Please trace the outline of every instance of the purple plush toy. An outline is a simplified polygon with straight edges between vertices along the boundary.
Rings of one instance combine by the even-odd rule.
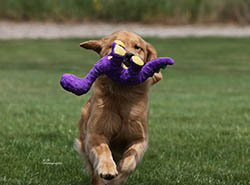
[[[61,78],[60,82],[62,86],[65,90],[69,91],[77,95],[81,95],[87,93],[96,79],[101,75],[105,74],[110,78],[116,82],[127,85],[135,85],[139,84],[143,82],[148,78],[153,76],[155,72],[157,72],[162,68],[166,67],[166,65],[170,65],[174,64],[174,60],[168,57],[163,57],[154,59],[148,62],[144,66],[144,62],[137,56],[130,56],[130,66],[126,67],[123,62],[127,56],[124,44],[121,41],[117,40],[112,43],[112,52],[99,60],[93,67],[88,74],[84,78],[80,78],[72,74],[64,74]]]

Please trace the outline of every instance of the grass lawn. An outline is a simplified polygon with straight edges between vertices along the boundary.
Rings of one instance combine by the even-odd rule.
[[[170,56],[175,59],[176,64],[163,71],[164,79],[152,88],[149,128],[150,140],[148,149],[141,164],[129,179],[126,185],[155,185],[178,184],[201,185],[214,184],[223,185],[250,184],[250,54],[249,50],[250,38],[194,38],[172,39],[158,39],[148,38],[158,51],[159,56]],[[84,167],[81,160],[73,148],[73,140],[78,136],[77,123],[80,116],[80,109],[89,97],[91,93],[78,97],[63,90],[59,84],[60,76],[67,71],[81,76],[85,75],[99,57],[93,52],[84,50],[79,47],[79,43],[85,39],[70,39],[68,40],[20,40],[0,41],[0,184],[26,185],[30,184],[53,185],[73,184],[71,185],[89,184],[90,177],[83,173]],[[58,163],[50,166],[48,162]]]

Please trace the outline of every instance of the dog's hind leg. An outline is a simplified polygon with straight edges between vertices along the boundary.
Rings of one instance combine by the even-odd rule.
[[[75,149],[76,150],[83,160],[85,164],[86,169],[85,167],[86,172],[93,172],[93,169],[91,164],[88,158],[85,153],[83,148],[84,148],[82,143],[80,139],[75,139],[74,147]]]
[[[80,119],[78,123],[79,134],[80,134],[79,138],[82,142],[84,140],[85,136],[86,129],[88,120],[90,116],[90,110],[91,102],[91,98],[90,98],[87,103],[86,103],[82,109],[81,114],[81,115]]]
[[[137,164],[139,163],[143,156],[145,151],[146,151],[148,142],[147,141],[146,139],[143,139],[133,143],[124,153],[121,160],[120,161],[118,167],[119,175],[114,179],[107,183],[109,185],[120,185],[124,184],[127,179],[131,173],[135,170]]]
[[[90,172],[93,171],[92,165],[91,165],[89,160],[87,156],[86,155],[84,148],[84,141],[86,129],[86,125],[89,118],[90,110],[90,100],[91,102],[90,98],[88,101],[82,109],[82,112],[81,117],[78,123],[79,133],[79,138],[75,139],[74,147],[75,149],[83,159],[85,162],[86,167],[86,171]]]

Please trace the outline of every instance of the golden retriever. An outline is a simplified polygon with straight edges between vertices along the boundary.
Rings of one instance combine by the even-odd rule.
[[[148,144],[148,125],[149,103],[149,97],[150,87],[162,78],[161,73],[155,73],[154,76],[149,78],[144,82],[138,85],[131,86],[121,85],[113,81],[105,75],[100,76],[94,84],[92,95],[83,108],[79,124],[78,123],[80,135],[78,139],[76,139],[75,146],[77,150],[84,158],[86,163],[87,169],[91,172],[92,176],[91,181],[92,185],[119,185],[124,184],[130,174],[135,170],[136,166],[142,158]],[[84,48],[93,50],[103,57],[111,52],[112,41],[119,40],[124,43],[126,51],[132,55],[138,55],[145,63],[157,57],[156,51],[150,44],[145,41],[138,35],[134,33],[126,31],[120,31],[99,40],[92,40],[81,43],[80,46]]]

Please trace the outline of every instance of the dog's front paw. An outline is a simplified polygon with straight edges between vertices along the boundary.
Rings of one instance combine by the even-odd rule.
[[[115,163],[112,161],[104,161],[102,162],[101,162],[97,168],[98,174],[100,177],[106,180],[110,180],[114,178],[118,175],[118,171],[117,171]]]

